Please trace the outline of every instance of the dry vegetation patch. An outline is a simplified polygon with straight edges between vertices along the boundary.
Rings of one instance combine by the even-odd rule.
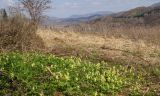
[[[37,30],[35,25],[28,21],[27,19],[20,16],[17,16],[9,18],[8,19],[7,21],[0,21],[0,50],[3,51],[17,51],[15,50],[22,51],[26,51],[31,50],[29,51],[36,50],[41,50],[45,48],[43,47],[45,47],[41,38],[36,34],[36,30]]]
[[[108,60],[113,60],[111,61],[118,60],[125,61],[135,63],[147,63],[156,64],[160,62],[159,56],[160,52],[159,46],[151,43],[147,43],[142,40],[140,40],[134,41],[130,39],[118,38],[113,37],[101,36],[90,34],[84,34],[72,32],[54,32],[53,30],[39,29],[37,33],[41,36],[45,43],[48,48],[53,51],[52,49],[56,50],[54,49],[60,50],[67,50],[67,52],[66,51],[62,54],[69,53],[68,51],[71,51],[71,54],[73,50],[86,50],[83,52],[93,53],[88,55],[92,55],[98,56],[93,58],[97,59]],[[70,47],[71,50],[68,50]],[[80,54],[82,53],[78,53],[76,54]]]

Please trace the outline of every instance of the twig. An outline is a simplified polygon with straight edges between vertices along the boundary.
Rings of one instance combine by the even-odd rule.
[[[49,67],[46,67],[48,71],[49,71],[51,75],[55,77],[55,75],[51,70]]]
[[[143,96],[145,96],[149,90],[149,86],[144,93]]]

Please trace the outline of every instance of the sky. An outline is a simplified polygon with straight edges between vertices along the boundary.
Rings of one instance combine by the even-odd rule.
[[[155,3],[160,2],[160,0],[52,0],[52,5],[51,3],[52,9],[48,10],[47,15],[54,17],[65,18],[74,15],[81,15],[89,13],[92,13],[100,11],[107,11],[118,12],[128,10],[136,7],[143,6],[148,6]],[[6,8],[8,6],[14,5],[16,1],[17,0],[0,0],[0,8]]]

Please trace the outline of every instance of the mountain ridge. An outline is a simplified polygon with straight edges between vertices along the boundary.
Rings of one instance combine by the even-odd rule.
[[[60,18],[54,17],[50,17],[46,20],[44,21],[45,25],[62,25],[62,26],[75,24],[88,21],[98,18],[105,16],[107,16],[113,14],[113,12],[107,11],[99,11],[97,12],[91,13],[80,15],[73,15],[67,18]]]
[[[130,10],[117,13],[113,14],[109,15],[111,16],[106,16],[102,18],[98,18],[90,22],[86,22],[89,23],[93,24],[92,23],[94,22],[95,24],[96,22],[101,23],[108,23],[109,21],[113,23],[114,22],[119,23],[134,24],[142,24],[147,25],[145,24],[149,25],[160,24],[160,2],[158,3],[152,4],[152,5],[147,7],[143,6],[135,8]]]

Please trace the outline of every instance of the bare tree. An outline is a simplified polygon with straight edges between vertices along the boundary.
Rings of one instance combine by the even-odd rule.
[[[19,1],[22,5],[22,6],[24,9],[28,14],[33,22],[38,23],[40,23],[41,20],[44,16],[44,12],[52,7],[49,5],[51,4],[51,0],[19,0]]]

